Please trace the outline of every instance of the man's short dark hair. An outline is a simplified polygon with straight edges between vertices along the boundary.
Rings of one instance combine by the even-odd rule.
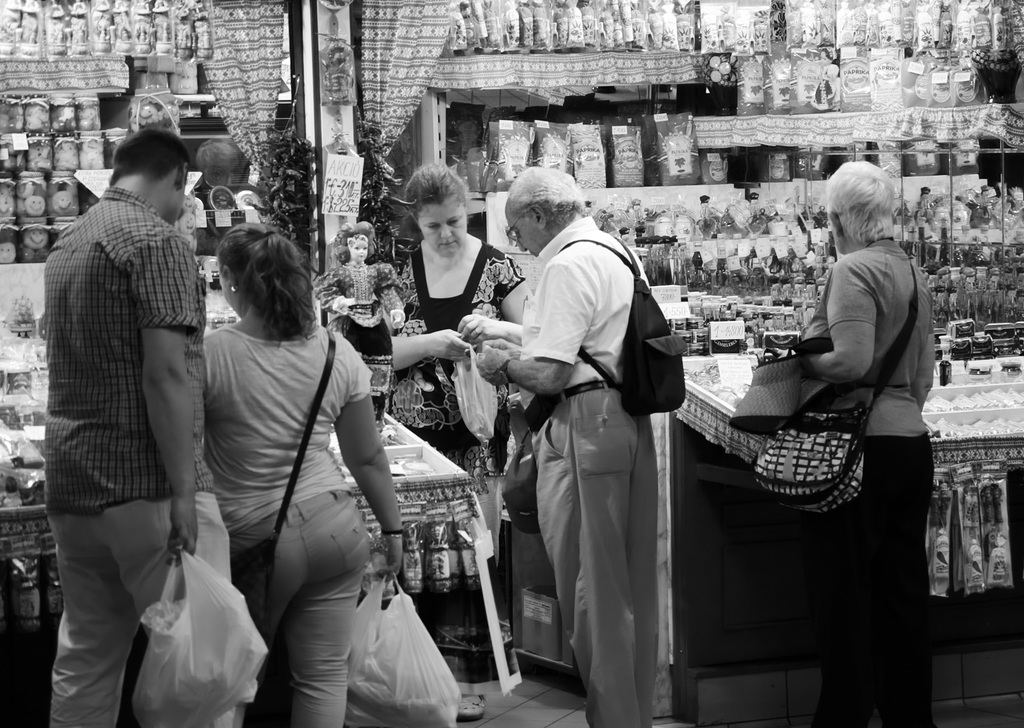
[[[115,184],[123,177],[139,175],[150,181],[157,181],[189,164],[190,158],[188,149],[178,135],[165,129],[143,129],[129,136],[118,146],[114,159],[114,169],[110,184]]]

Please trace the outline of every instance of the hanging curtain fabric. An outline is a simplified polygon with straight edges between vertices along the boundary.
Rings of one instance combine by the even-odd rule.
[[[432,77],[438,59],[448,38],[450,22],[448,0],[421,0],[417,2],[397,2],[393,0],[364,0],[363,15],[362,58],[364,117],[369,125],[380,129],[386,150],[390,150],[416,111]]]
[[[285,4],[283,0],[213,0],[214,60],[205,64],[207,78],[231,136],[255,168],[261,168],[265,162],[271,133],[274,127],[282,78]]]

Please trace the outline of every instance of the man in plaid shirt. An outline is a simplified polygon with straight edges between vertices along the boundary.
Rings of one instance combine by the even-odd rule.
[[[116,723],[124,666],[142,614],[151,603],[159,601],[172,564],[167,551],[196,553],[224,574],[229,574],[228,538],[212,490],[212,477],[203,459],[203,334],[206,320],[200,278],[190,245],[172,226],[183,210],[189,154],[181,140],[169,131],[143,130],[125,140],[117,151],[111,185],[101,201],[60,238],[48,260],[45,275],[50,390],[46,432],[48,515],[58,548],[58,564],[65,600],[54,667],[51,726],[110,727]]]

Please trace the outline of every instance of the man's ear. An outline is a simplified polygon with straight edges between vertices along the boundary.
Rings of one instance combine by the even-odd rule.
[[[182,164],[178,169],[175,175],[174,186],[175,190],[183,190],[185,186],[187,178],[188,164]]]

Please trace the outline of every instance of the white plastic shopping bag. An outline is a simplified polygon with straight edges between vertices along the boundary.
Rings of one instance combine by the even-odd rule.
[[[494,436],[494,424],[497,414],[498,399],[495,387],[486,382],[480,374],[477,366],[475,350],[471,349],[469,359],[457,361],[455,365],[454,382],[460,413],[468,430],[482,442],[486,442]]]
[[[133,699],[134,712],[142,728],[200,728],[210,724],[240,703],[252,702],[257,691],[257,676],[268,651],[251,618],[243,596],[228,580],[199,558],[183,553],[180,567],[171,568],[161,601],[151,604],[141,619],[149,632],[149,643],[141,668]]]
[[[348,726],[387,726],[391,728],[454,728],[461,695],[454,676],[416,613],[412,599],[400,588],[385,610],[382,605],[385,582],[381,580],[374,583],[355,615],[348,681],[348,701],[345,722]]]

